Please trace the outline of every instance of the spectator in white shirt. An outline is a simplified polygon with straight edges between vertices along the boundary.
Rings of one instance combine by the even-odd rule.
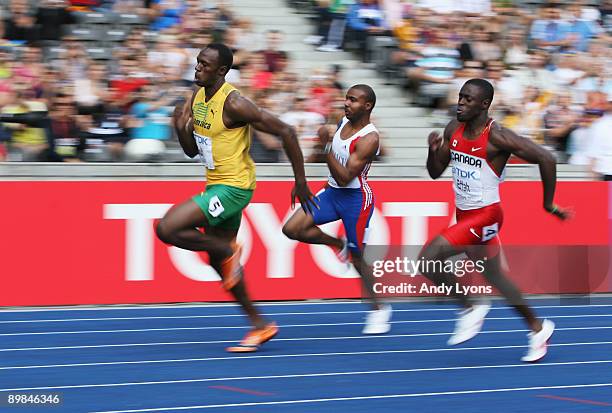
[[[580,59],[576,55],[568,54],[563,54],[558,56],[557,62],[557,66],[553,72],[557,82],[561,88],[566,88],[574,84],[585,75],[584,71],[580,70]]]
[[[593,123],[589,130],[589,144],[588,155],[591,160],[591,170],[601,179],[608,181],[612,181],[612,137],[610,133],[612,130],[612,100],[608,94],[607,109],[601,118]]]
[[[529,56],[527,53],[526,35],[524,31],[517,28],[515,28],[510,30],[507,36],[506,41],[504,61],[507,65],[514,67],[525,65],[529,61]]]
[[[318,139],[317,134],[318,129],[325,124],[325,120],[324,116],[311,110],[309,106],[308,101],[305,96],[298,96],[293,109],[279,117],[282,121],[294,127],[297,133],[299,142],[305,159],[309,157],[313,152],[313,148]]]

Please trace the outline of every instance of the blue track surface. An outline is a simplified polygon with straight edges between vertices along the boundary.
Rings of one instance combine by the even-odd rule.
[[[115,307],[0,311],[0,396],[9,393],[62,393],[63,405],[48,409],[0,406],[0,411],[98,412],[183,411],[264,412],[471,412],[593,412],[612,411],[612,298],[594,297],[586,299],[531,299],[539,316],[554,320],[557,327],[547,357],[536,366],[519,362],[527,341],[524,323],[500,301],[495,304],[479,337],[452,349],[444,344],[453,328],[456,308],[448,303],[414,302],[394,303],[393,330],[384,336],[362,336],[360,332],[367,305],[358,302],[262,304],[259,308],[282,327],[279,336],[257,353],[237,355],[226,353],[223,348],[241,339],[247,329],[245,320],[235,305],[219,305]]]

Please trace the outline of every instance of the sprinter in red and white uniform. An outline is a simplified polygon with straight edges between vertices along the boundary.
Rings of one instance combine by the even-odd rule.
[[[361,277],[366,291],[371,292],[372,310],[368,315],[362,333],[367,334],[383,334],[390,330],[391,307],[380,303],[373,293],[373,284],[371,270],[363,258],[369,224],[374,208],[374,195],[367,181],[367,175],[373,160],[380,150],[378,129],[370,122],[370,114],[376,103],[375,93],[369,85],[359,84],[348,89],[345,99],[345,116],[339,124],[333,137],[330,141],[328,132],[321,136],[326,143],[326,160],[329,170],[328,182],[325,188],[317,194],[318,207],[309,214],[299,209],[284,225],[283,232],[289,238],[311,244],[323,244],[335,249],[339,258],[346,263],[350,251],[350,260]],[[342,221],[346,234],[346,239],[340,239],[324,233],[318,226],[338,220]]]
[[[448,124],[442,136],[433,131],[428,138],[429,148],[427,168],[431,178],[437,179],[450,163],[453,176],[453,186],[456,202],[456,223],[429,242],[422,251],[423,260],[444,260],[464,252],[474,259],[486,258],[484,276],[509,302],[525,319],[529,326],[529,348],[522,360],[528,362],[538,361],[547,353],[546,344],[554,330],[554,322],[547,320],[540,321],[526,303],[517,287],[506,277],[501,267],[498,235],[503,223],[503,214],[500,204],[499,185],[503,180],[506,163],[512,154],[539,166],[543,185],[543,209],[563,220],[568,218],[568,212],[553,204],[556,181],[556,160],[549,151],[499,125],[487,115],[494,93],[493,86],[485,79],[471,79],[464,84],[459,94],[456,118]],[[454,294],[462,303],[465,309],[460,314],[453,334],[447,342],[451,345],[457,345],[477,335],[490,308],[490,303],[473,304],[469,297],[453,289]],[[436,266],[428,266],[434,268],[431,272],[423,274],[436,283],[455,285],[457,279],[453,273],[436,273]]]

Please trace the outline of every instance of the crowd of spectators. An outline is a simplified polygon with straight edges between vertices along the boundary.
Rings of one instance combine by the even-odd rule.
[[[307,160],[316,161],[316,130],[327,123],[336,124],[341,116],[342,88],[335,77],[340,68],[315,71],[305,79],[289,69],[289,56],[283,49],[283,32],[272,29],[257,35],[249,19],[236,16],[225,0],[184,0],[118,1],[6,0],[0,2],[3,23],[0,27],[0,120],[0,161],[187,161],[171,129],[171,117],[174,106],[192,95],[195,59],[202,46],[214,41],[225,42],[234,52],[234,64],[226,78],[244,94],[297,128]],[[252,140],[252,155],[257,162],[276,162],[285,160],[279,138],[255,133]]]
[[[307,161],[321,161],[317,131],[322,125],[335,126],[342,115],[344,85],[340,82],[341,66],[297,73],[291,69],[291,55],[283,50],[284,33],[271,27],[264,34],[256,34],[250,19],[236,16],[227,0],[0,0],[0,116],[4,119],[21,114],[38,114],[34,121],[0,123],[0,161],[186,161],[169,125],[174,105],[192,94],[195,57],[203,45],[213,41],[225,42],[234,50],[234,64],[226,78],[254,101],[296,127]],[[414,105],[429,106],[441,124],[452,114],[460,85],[472,76],[488,78],[496,88],[492,114],[501,123],[557,152],[559,161],[586,164],[595,133],[606,128],[591,126],[603,122],[612,95],[611,0],[529,4],[508,0],[287,0],[288,4],[315,17],[314,33],[304,40],[322,52],[352,51],[366,66],[377,68],[382,76],[408,90]],[[252,155],[257,162],[276,162],[285,160],[278,137],[253,132]]]
[[[591,158],[585,155],[591,141],[605,138],[600,136],[589,137],[603,128],[589,126],[602,119],[608,110],[612,92],[612,1],[553,1],[468,0],[462,1],[438,0],[318,0],[314,2],[318,23],[316,32],[304,40],[316,45],[320,51],[354,50],[365,62],[372,62],[390,80],[409,90],[413,104],[432,108],[435,122],[442,126],[453,115],[460,87],[468,78],[481,77],[488,79],[496,87],[492,115],[505,126],[548,147],[557,154],[560,162],[583,164]],[[392,42],[380,42],[380,36],[391,37]]]

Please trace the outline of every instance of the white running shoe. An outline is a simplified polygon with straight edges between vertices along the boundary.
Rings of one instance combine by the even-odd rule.
[[[389,305],[382,305],[379,310],[370,311],[366,317],[365,325],[362,331],[362,334],[382,334],[386,333],[390,331],[391,327],[390,321],[392,313],[392,307]]]
[[[455,329],[452,336],[448,339],[447,344],[453,346],[464,342],[476,336],[481,330],[485,318],[491,307],[491,303],[487,302],[486,303],[476,304],[469,309],[464,310],[459,313],[459,317],[456,322]]]
[[[521,359],[522,361],[527,362],[534,363],[542,359],[547,354],[547,344],[554,331],[555,325],[552,321],[545,319],[542,323],[542,329],[536,333],[532,332],[528,333],[529,343],[529,347],[527,353]]]

